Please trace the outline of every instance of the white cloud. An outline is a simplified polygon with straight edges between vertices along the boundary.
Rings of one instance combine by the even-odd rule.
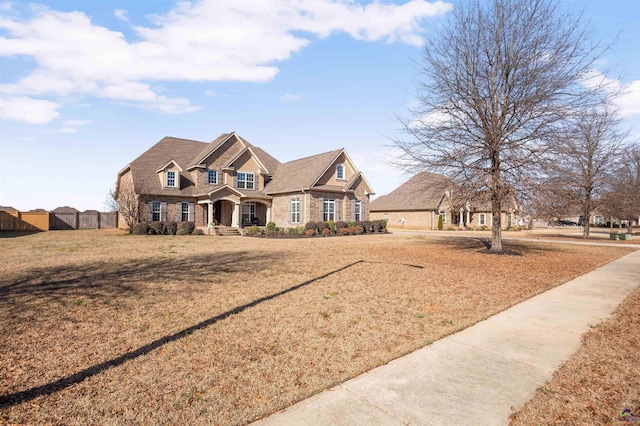
[[[585,76],[582,83],[589,88],[594,88],[600,85],[604,87],[613,96],[613,104],[617,107],[620,117],[627,118],[640,115],[640,80],[634,80],[626,84],[622,84],[619,80],[609,78],[597,70],[590,70]]]
[[[61,116],[58,111],[61,105],[51,101],[31,98],[23,96],[13,97],[15,96],[0,96],[0,119],[15,120],[21,121],[32,124],[45,124]]]
[[[128,103],[163,112],[182,113],[197,110],[187,99],[159,95],[148,83],[179,81],[199,82],[232,80],[236,81],[265,82],[271,80],[278,72],[275,62],[286,60],[306,46],[316,37],[325,37],[342,32],[358,40],[408,43],[418,46],[422,41],[423,19],[445,13],[453,8],[449,3],[412,0],[401,5],[383,3],[376,1],[364,5],[352,0],[201,0],[192,2],[179,2],[168,14],[151,16],[152,26],[133,26],[138,38],[131,42],[121,33],[93,23],[84,12],[61,12],[31,5],[28,18],[0,17],[2,57],[30,56],[38,66],[18,81],[0,85],[0,93],[18,97],[38,97],[59,98],[73,95],[94,96]],[[113,15],[119,19],[129,23],[127,10],[117,9]]]
[[[286,102],[296,102],[300,100],[302,98],[298,95],[292,94],[286,94],[280,97],[280,99],[281,101]]]
[[[116,9],[114,12],[114,17],[125,22],[129,22],[128,15],[128,11],[123,9]]]
[[[92,122],[88,120],[74,119],[70,119],[64,121],[61,128],[58,130],[62,133],[72,134],[73,133],[77,133],[79,127],[82,127]]]
[[[635,80],[627,84],[622,87],[623,93],[615,102],[619,109],[621,117],[626,118],[633,116],[640,116],[640,80]]]

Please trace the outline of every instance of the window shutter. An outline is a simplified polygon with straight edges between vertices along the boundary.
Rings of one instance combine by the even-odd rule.
[[[237,176],[234,176],[233,179],[233,186],[234,188],[238,188],[238,185]]]
[[[357,200],[353,200],[352,205],[352,218],[351,220],[355,222],[356,220],[356,212]]]
[[[180,202],[179,201],[176,205],[175,220],[176,222],[180,222],[181,220],[182,203]]]
[[[324,198],[319,198],[319,204],[320,206],[319,211],[319,215],[320,215],[319,219],[321,222],[324,218]]]
[[[203,174],[204,176],[204,184],[208,184],[209,182],[208,177],[209,173],[208,169],[206,169]]]
[[[160,209],[160,221],[166,221],[167,219],[167,202],[161,202]]]
[[[149,223],[153,221],[153,204],[152,202],[148,202],[147,205],[147,222]]]
[[[288,212],[289,222],[291,223],[293,222],[292,211],[292,199],[290,199],[288,203]]]
[[[189,221],[191,222],[195,222],[195,207],[194,203],[189,203],[188,211]]]
[[[340,212],[340,204],[339,200],[335,200],[334,202],[335,216],[335,221],[343,220],[342,219]]]
[[[218,171],[216,171],[214,172],[215,176],[215,184],[220,184],[220,176]]]

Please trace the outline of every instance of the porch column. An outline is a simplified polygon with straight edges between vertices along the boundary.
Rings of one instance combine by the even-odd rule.
[[[209,223],[213,223],[214,222],[213,211],[213,202],[209,201],[208,204],[208,222],[206,225],[208,226]]]
[[[466,224],[469,225],[470,223],[470,212],[471,211],[467,210],[466,215]]]
[[[240,203],[234,203],[234,207],[232,217],[232,227],[239,227],[240,217]]]
[[[269,205],[266,210],[266,223],[272,222],[271,221],[271,206]]]
[[[463,226],[467,225],[465,223],[464,212],[462,208],[460,208],[460,224]]]

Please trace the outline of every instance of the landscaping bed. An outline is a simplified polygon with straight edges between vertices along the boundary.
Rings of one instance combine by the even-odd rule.
[[[509,256],[487,255],[484,239],[421,237],[373,234],[369,238],[223,239],[168,235],[162,238],[123,234],[118,230],[51,232],[1,239],[0,288],[0,420],[8,423],[63,424],[246,424],[466,327],[527,298],[629,252],[628,248],[504,242]]]

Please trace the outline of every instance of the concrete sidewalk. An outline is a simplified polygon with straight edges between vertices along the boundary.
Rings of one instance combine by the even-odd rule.
[[[273,425],[501,425],[508,424],[510,414],[534,396],[536,389],[552,378],[552,372],[572,356],[581,345],[580,336],[609,315],[640,282],[640,251],[636,251],[593,271],[512,307],[473,326],[301,402],[254,424],[262,426]]]

